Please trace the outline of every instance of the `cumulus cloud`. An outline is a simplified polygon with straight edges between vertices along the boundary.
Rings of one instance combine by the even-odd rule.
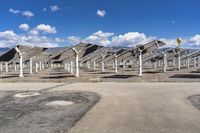
[[[80,43],[82,41],[80,37],[74,36],[69,36],[69,38],[68,36],[66,40],[70,45],[74,45]]]
[[[51,26],[47,24],[40,24],[38,25],[33,29],[29,32],[29,34],[33,35],[37,35],[40,33],[46,34],[45,33],[51,34],[55,34],[57,32],[55,27],[53,26]]]
[[[38,35],[39,33],[40,32],[35,29],[33,29],[28,33],[31,35]]]
[[[112,47],[132,47],[136,45],[145,43],[154,39],[156,39],[156,37],[147,36],[143,33],[133,32],[129,32],[125,34],[121,35],[115,35],[114,37],[114,33],[99,31],[89,36],[84,39],[84,42],[93,43],[105,46]]]
[[[199,46],[200,44],[200,35],[196,35],[190,39],[190,43],[194,44]]]
[[[10,8],[9,11],[10,13],[17,14],[21,13],[21,11]]]
[[[143,44],[154,39],[156,39],[156,37],[150,37],[152,36],[147,37],[144,33],[134,32],[130,32],[126,33],[127,34],[112,37],[112,45],[117,46],[121,46],[132,47],[139,44]]]
[[[0,47],[13,47],[17,45],[27,45],[34,46],[51,47],[56,47],[60,45],[54,40],[56,39],[52,39],[45,36],[41,36],[25,35],[19,35],[15,33],[13,32],[15,31],[9,30],[8,31],[0,32]]]
[[[10,8],[9,11],[10,13],[17,14],[21,14],[21,15],[29,18],[34,16],[34,13],[30,11],[23,11],[17,10]]]
[[[24,24],[19,25],[19,29],[20,29],[24,31],[28,31],[29,29],[29,25],[24,23]]]
[[[110,32],[97,31],[84,39],[81,38],[77,36],[71,36],[64,38],[50,38],[44,35],[43,33],[47,33],[51,34],[56,32],[56,30],[52,30],[52,26],[48,25],[41,24],[32,29],[29,33],[25,34],[16,34],[14,31],[10,30],[0,32],[0,47],[12,47],[16,45],[27,45],[34,46],[55,47],[61,45],[59,44],[63,44],[74,45],[79,43],[82,41],[87,43],[91,43],[100,45],[108,47],[134,47],[134,46],[139,44],[143,44],[156,39],[163,41],[167,44],[166,47],[176,47],[177,43],[176,38],[166,39],[168,38],[161,38],[150,36],[145,35],[147,34],[136,32],[130,32],[120,35],[114,35],[114,33]],[[183,42],[182,47],[199,48],[200,46],[200,35],[196,35],[191,37],[185,38],[183,38]]]
[[[42,24],[38,25],[36,28],[37,30],[45,33],[54,34],[57,32],[55,27],[53,26]]]
[[[104,10],[97,10],[96,14],[100,17],[104,17],[106,15],[106,11]]]
[[[97,44],[105,46],[109,46],[111,43],[110,39],[114,34],[115,33],[105,32],[99,31],[95,33],[93,33],[93,34],[89,36],[84,39],[84,42]]]
[[[157,39],[162,41],[166,43],[165,47],[176,47],[178,46],[177,42],[177,38],[160,38],[153,36],[148,36],[144,33],[134,32],[130,32],[120,35],[114,35],[114,33],[105,32],[101,31],[98,31],[89,36],[82,40],[84,41],[84,42],[97,44],[108,47],[133,47],[140,44],[144,44],[153,40]],[[190,37],[184,37],[182,40],[182,47],[189,48],[193,47],[194,48],[200,47],[200,35],[197,34],[197,35]]]
[[[60,8],[56,5],[51,5],[53,6],[50,6],[51,11],[54,12],[58,11],[59,9]]]
[[[55,38],[55,42],[60,43],[66,42],[65,41],[65,39],[59,38]]]
[[[22,16],[29,17],[33,17],[34,15],[35,14],[30,11],[23,11],[22,14]]]

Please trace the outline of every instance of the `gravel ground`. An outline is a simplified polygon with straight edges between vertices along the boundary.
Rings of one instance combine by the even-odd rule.
[[[21,93],[28,93],[25,91],[0,91],[0,132],[3,133],[60,133],[67,132],[69,128],[73,126],[75,122],[79,120],[89,109],[99,101],[99,96],[95,93],[89,92],[83,91],[85,92],[63,91],[57,91],[53,92],[41,91],[40,95],[29,97],[19,98],[15,97],[16,94]],[[54,101],[58,101],[63,100],[69,101],[75,103],[68,106],[47,106],[44,104]],[[37,91],[28,92],[29,93],[37,93]]]

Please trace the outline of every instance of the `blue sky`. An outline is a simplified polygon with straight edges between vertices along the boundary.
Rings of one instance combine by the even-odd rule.
[[[120,46],[131,46],[153,39],[159,39],[164,40],[170,44],[168,45],[174,45],[176,37],[182,37],[185,45],[193,47],[199,47],[200,43],[200,15],[199,0],[9,0],[0,0],[0,39],[5,41],[0,41],[0,46],[5,47],[5,45],[11,46],[15,45],[12,42],[26,43],[30,45],[59,46],[66,46],[80,41],[80,40],[94,43],[98,43],[107,46],[113,45]],[[38,33],[33,35],[30,31],[37,31]],[[26,24],[24,29],[24,25],[19,28],[20,24]],[[11,40],[17,38],[20,40]],[[10,37],[6,37],[9,33]],[[25,41],[21,41],[22,37]],[[39,41],[34,41],[38,39]]]

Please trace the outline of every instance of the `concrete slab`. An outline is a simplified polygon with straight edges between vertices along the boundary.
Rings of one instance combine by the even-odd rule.
[[[53,92],[59,92],[71,90],[76,91],[88,91],[92,92],[97,93],[101,96],[101,100],[88,112],[86,114],[74,127],[70,129],[69,133],[200,133],[200,111],[195,107],[191,103],[188,99],[189,96],[194,95],[200,94],[200,83],[126,83],[121,83],[105,82],[103,83],[76,83],[58,87],[47,90]],[[0,89],[10,86],[10,89],[18,88],[22,87],[24,89],[29,86],[32,86],[32,84],[24,84],[24,88],[22,84],[14,84],[8,84],[3,87],[1,83]],[[43,87],[43,84],[33,84],[33,88],[39,85]],[[5,95],[6,91],[1,91],[0,94]],[[49,86],[53,86],[56,84],[49,84]]]
[[[101,95],[101,99],[99,103],[93,108],[75,125],[68,133],[133,133],[195,133],[200,133],[200,111],[193,106],[188,99],[189,95],[200,94],[199,83],[96,83],[92,84],[82,83],[76,83],[78,84],[73,84],[59,88],[59,90],[86,90],[90,91],[95,92]]]

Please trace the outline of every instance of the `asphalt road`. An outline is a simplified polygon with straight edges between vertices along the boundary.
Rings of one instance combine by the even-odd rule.
[[[99,96],[94,93],[84,91],[57,91],[53,92],[49,91],[49,90],[63,86],[63,84],[58,85],[50,86],[49,87],[40,89],[37,88],[35,91],[18,90],[6,90],[4,89],[0,90],[0,133],[63,133],[68,131],[74,124],[77,121],[93,106],[99,101]],[[12,86],[16,89],[19,89],[20,84],[12,84],[18,87]],[[4,87],[9,89],[9,85],[4,85],[0,87],[0,88]],[[63,101],[65,104],[69,103],[71,104],[67,106],[63,105]],[[24,87],[26,88],[28,84],[25,84]],[[45,84],[39,88],[46,86]],[[60,102],[60,105],[55,104]],[[34,90],[34,83],[32,88]],[[27,95],[33,95],[28,97]]]
[[[78,122],[70,129],[69,133],[200,133],[200,111],[192,105],[188,98],[189,96],[193,95],[200,94],[200,83],[92,83],[76,83],[58,87],[48,91],[78,90],[89,91],[97,93],[101,96],[101,100]],[[7,89],[12,87],[20,89],[17,84],[1,84],[0,89],[5,89],[8,85]],[[22,88],[26,88],[27,84],[23,84]],[[51,87],[51,84],[47,85]],[[33,88],[37,90],[37,87]]]

